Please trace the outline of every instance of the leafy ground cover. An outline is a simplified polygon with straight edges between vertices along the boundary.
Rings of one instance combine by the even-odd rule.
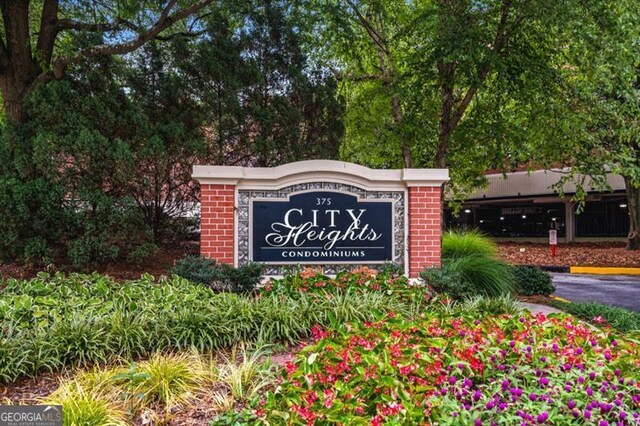
[[[305,295],[310,295],[313,299],[324,298],[332,298],[336,295],[342,295],[350,293],[364,295],[374,293],[390,296],[408,302],[422,303],[431,299],[434,294],[430,286],[412,285],[406,277],[389,270],[381,272],[365,266],[353,270],[341,272],[334,277],[330,277],[315,269],[309,268],[302,269],[280,279],[272,279],[260,290],[263,295],[282,295],[296,299]]]
[[[196,285],[178,277],[161,279],[157,283],[150,274],[121,284],[108,277],[99,275],[61,274],[51,275],[44,273],[29,281],[6,280],[0,302],[0,382],[12,382],[22,376],[30,376],[43,371],[55,371],[66,366],[86,366],[121,359],[138,359],[159,351],[172,350],[179,351],[194,347],[203,352],[228,347],[244,342],[293,342],[309,336],[313,325],[328,325],[333,322],[370,320],[379,312],[402,312],[405,316],[421,310],[421,299],[410,303],[395,294],[351,289],[325,297],[300,293],[295,298],[284,294],[262,294],[257,297],[215,292],[207,287]]]
[[[637,424],[640,399],[640,356],[637,339],[622,339],[606,331],[598,330],[569,316],[483,315],[478,312],[437,309],[411,320],[390,313],[376,321],[346,324],[331,330],[315,329],[316,342],[304,348],[293,362],[287,364],[280,387],[270,394],[258,411],[262,419],[272,424],[474,424]]]
[[[495,298],[480,297],[454,302],[424,286],[413,286],[390,270],[382,272],[362,268],[330,278],[310,268],[270,282],[256,295],[220,293],[177,277],[156,281],[149,276],[122,284],[101,275],[41,275],[30,281],[6,281],[0,301],[0,375],[5,383],[30,374],[46,378],[46,385],[31,402],[60,403],[67,407],[70,424],[205,424],[213,425],[244,424],[450,424],[454,425],[531,424],[637,424],[640,407],[640,354],[638,333],[621,334],[608,327],[597,328],[568,315],[534,316],[522,312],[509,296]],[[300,344],[279,370],[277,381],[266,353],[224,351],[243,342],[275,342]],[[43,371],[58,371],[65,366],[71,371],[57,376],[55,386]]]
[[[552,305],[562,310],[578,317],[586,321],[598,324],[607,325],[621,332],[640,331],[640,313],[634,312],[623,308],[599,303],[589,302],[571,302],[553,301]]]

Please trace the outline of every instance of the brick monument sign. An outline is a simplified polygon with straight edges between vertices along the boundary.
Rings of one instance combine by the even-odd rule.
[[[416,169],[376,170],[350,163],[328,160],[310,160],[269,168],[222,166],[194,166],[193,177],[201,184],[201,256],[237,266],[253,261],[265,263],[267,275],[281,275],[295,265],[320,266],[329,274],[358,265],[373,265],[391,262],[401,266],[409,277],[415,278],[424,267],[440,265],[442,222],[442,186],[448,179],[448,171],[444,169]]]

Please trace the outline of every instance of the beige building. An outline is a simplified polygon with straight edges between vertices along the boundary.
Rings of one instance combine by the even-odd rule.
[[[489,185],[484,189],[477,191],[465,203],[456,218],[450,210],[445,210],[445,226],[476,228],[499,239],[510,240],[547,241],[549,228],[558,230],[558,242],[605,240],[624,240],[627,235],[629,222],[623,177],[611,173],[607,178],[611,191],[602,192],[589,185],[590,180],[586,178],[584,187],[589,190],[583,212],[577,213],[571,199],[576,191],[575,185],[567,184],[563,187],[564,197],[560,197],[559,193],[554,188],[564,174],[560,171],[538,170],[540,171],[488,175]]]

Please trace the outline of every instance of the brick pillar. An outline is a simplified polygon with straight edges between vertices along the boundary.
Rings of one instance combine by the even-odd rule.
[[[202,257],[211,258],[221,263],[234,264],[234,225],[235,185],[215,184],[201,184],[201,224],[200,253]]]
[[[439,267],[441,263],[442,212],[441,187],[411,186],[409,190],[409,278],[417,278],[420,272],[426,267]]]

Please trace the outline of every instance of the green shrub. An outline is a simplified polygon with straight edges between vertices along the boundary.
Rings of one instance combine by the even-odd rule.
[[[480,255],[466,255],[446,260],[441,268],[437,269],[426,268],[420,275],[436,292],[444,293],[457,300],[481,295],[491,297],[498,297],[513,293],[513,278],[510,266],[500,260]]]
[[[219,264],[214,268],[213,285],[214,288],[228,289],[233,292],[240,293],[247,293],[253,291],[260,282],[264,268],[262,264],[251,262],[242,265],[237,268],[227,264]]]
[[[68,256],[75,268],[84,268],[110,262],[116,259],[119,253],[119,247],[111,243],[106,234],[95,236],[85,236],[76,239],[69,244]]]
[[[410,301],[395,293],[388,294],[384,291],[359,292],[355,289],[347,289],[339,293],[297,294],[295,298],[283,293],[263,294],[257,297],[228,293],[218,293],[207,287],[194,284],[180,277],[163,278],[156,282],[150,274],[123,284],[98,274],[40,274],[33,280],[6,280],[0,303],[0,382],[12,382],[20,377],[33,375],[42,370],[54,371],[67,366],[109,363],[122,358],[131,359],[148,356],[156,352],[195,348],[203,352],[232,346],[244,342],[296,342],[309,336],[315,324],[327,326],[334,322],[373,320],[378,313],[393,312],[399,315],[414,315],[425,310],[425,301]]]
[[[171,270],[172,274],[179,276],[197,284],[209,285],[213,282],[215,275],[214,271],[216,264],[214,260],[197,256],[186,256],[183,258],[178,260],[175,265]]]
[[[131,264],[138,265],[142,264],[145,261],[159,252],[159,248],[156,244],[152,243],[144,243],[130,251],[127,257],[127,262]]]
[[[512,271],[514,278],[515,286],[518,293],[526,296],[537,295],[549,295],[555,292],[555,287],[553,286],[551,277],[549,273],[539,268],[528,266],[522,266],[518,265],[512,267]]]
[[[450,259],[472,255],[489,257],[494,258],[497,254],[497,247],[491,239],[477,230],[464,231],[456,230],[451,230],[444,233],[442,241],[442,255],[443,259]]]
[[[24,249],[24,259],[27,264],[38,265],[46,265],[52,262],[55,255],[54,251],[49,246],[45,240],[41,238],[33,238],[26,242]]]
[[[188,256],[179,260],[171,271],[174,274],[187,279],[192,282],[208,286],[217,291],[229,291],[239,293],[247,293],[253,291],[261,280],[263,269],[262,264],[252,262],[244,264],[237,268],[227,264],[219,264],[211,259],[207,259],[195,256]]]
[[[562,310],[578,317],[584,320],[604,325],[608,325],[617,330],[626,333],[640,330],[640,313],[631,311],[620,307],[591,302],[568,303],[559,301],[552,304]]]
[[[380,274],[395,278],[404,275],[404,267],[396,263],[390,262],[386,262],[377,268]]]

